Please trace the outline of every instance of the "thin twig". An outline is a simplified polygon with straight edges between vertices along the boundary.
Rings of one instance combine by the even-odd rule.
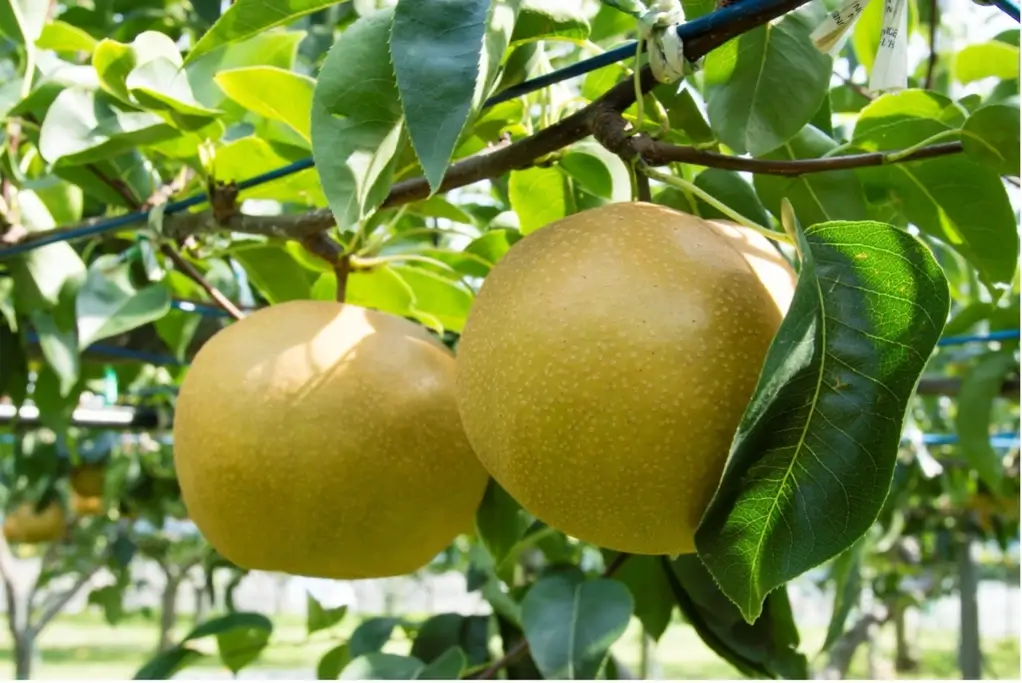
[[[864,86],[853,81],[850,77],[846,77],[840,74],[836,74],[841,79],[844,84],[864,98],[870,101],[874,100],[875,96]]]
[[[516,661],[526,653],[529,649],[529,645],[527,640],[524,638],[502,657],[488,667],[478,675],[474,677],[477,680],[483,680],[492,678],[497,672]],[[619,570],[631,555],[628,553],[618,553],[615,557],[611,564],[607,566],[602,576],[605,578],[610,578]]]
[[[924,89],[928,91],[932,87],[938,56],[936,40],[940,21],[940,12],[938,0],[931,0],[930,4],[931,10],[929,37],[929,43],[930,51],[924,83]]]
[[[194,281],[222,308],[236,320],[240,320],[245,317],[244,313],[219,290],[206,280],[198,270],[183,256],[168,244],[162,244],[161,250],[174,264],[177,268]]]

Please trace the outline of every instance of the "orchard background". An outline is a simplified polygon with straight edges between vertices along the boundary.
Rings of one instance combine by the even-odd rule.
[[[1019,29],[1009,1],[906,0],[907,88],[882,95],[869,87],[882,37],[885,2],[873,0],[831,50],[814,46],[812,32],[839,3],[820,0],[738,0],[712,16],[713,2],[687,1],[689,75],[661,84],[631,55],[582,75],[562,70],[635,40],[639,3],[556,0],[235,0],[0,1],[0,201],[0,480],[6,532],[0,538],[0,572],[8,628],[0,637],[0,661],[14,676],[155,678],[222,675],[407,678],[670,677],[1018,677],[1019,400]],[[747,553],[733,520],[756,509],[753,493],[782,494],[757,470],[775,433],[739,444],[698,538],[700,557],[625,557],[576,541],[532,518],[492,484],[478,511],[476,528],[412,577],[336,583],[244,571],[217,555],[189,523],[174,476],[170,433],[177,387],[198,347],[251,309],[296,299],[337,299],[411,318],[455,348],[476,292],[492,266],[522,237],[572,212],[633,199],[649,199],[699,216],[750,221],[797,237],[803,289],[817,276],[804,265],[846,253],[812,227],[826,222],[847,242],[888,261],[873,291],[830,291],[802,313],[813,321],[854,321],[881,333],[851,340],[858,358],[878,372],[902,362],[884,416],[870,426],[890,448],[873,450],[841,440],[850,423],[880,401],[876,378],[833,389],[852,401],[830,428],[811,424],[815,438],[835,444],[851,485],[872,461],[881,483],[853,501],[788,443],[780,451],[805,471],[797,491],[816,507],[787,507],[761,550]],[[782,531],[836,515],[855,521],[860,534],[821,536],[811,549]],[[531,589],[567,571],[585,600],[540,600]],[[65,512],[33,530],[8,521],[59,508]],[[842,277],[869,278],[853,259],[838,259]],[[571,645],[534,635],[539,623],[569,636]],[[754,573],[766,587],[760,594],[739,588]],[[521,84],[552,73],[551,83],[533,90]],[[818,353],[799,372],[823,372]],[[767,577],[764,556],[786,569]],[[785,322],[777,342],[800,332]],[[914,348],[916,361],[890,350]]]

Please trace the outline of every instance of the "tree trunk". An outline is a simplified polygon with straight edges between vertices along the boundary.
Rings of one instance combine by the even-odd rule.
[[[165,569],[165,583],[161,598],[161,609],[159,631],[158,652],[163,652],[169,649],[173,644],[171,640],[172,632],[177,620],[177,600],[180,580],[173,575],[171,571]]]
[[[896,604],[893,616],[896,636],[896,647],[895,670],[899,672],[911,672],[917,670],[919,662],[912,653],[912,649],[907,637],[906,624],[905,618],[908,606],[900,601]]]
[[[978,603],[978,572],[973,553],[972,537],[966,532],[961,538],[958,545],[957,559],[959,576],[960,620],[959,662],[963,680],[976,680],[982,677],[982,658],[980,646]]]
[[[14,640],[15,680],[30,680],[34,650],[34,640],[29,634],[21,633]]]
[[[195,626],[201,623],[205,613],[206,601],[206,592],[201,583],[196,583],[194,590],[194,607],[193,622]]]

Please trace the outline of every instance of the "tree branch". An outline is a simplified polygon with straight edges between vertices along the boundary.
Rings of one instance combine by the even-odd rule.
[[[238,307],[220,291],[205,279],[201,273],[183,256],[168,244],[162,244],[161,250],[174,264],[177,268],[194,281],[222,308],[226,311],[236,320],[240,320],[245,317]]]
[[[302,241],[303,246],[311,253],[328,262],[332,266],[337,280],[336,291],[336,301],[343,304],[346,299],[346,290],[348,277],[351,270],[351,255],[344,252],[344,248],[339,243],[328,237],[326,233],[322,232],[305,237]]]
[[[43,612],[35,622],[26,629],[26,633],[33,639],[63,608],[84,586],[100,568],[100,564],[98,563],[89,570],[81,574],[75,582],[70,588],[59,595]]]

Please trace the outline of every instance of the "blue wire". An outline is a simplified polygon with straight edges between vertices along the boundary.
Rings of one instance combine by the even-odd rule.
[[[991,4],[992,4],[1017,22],[1020,22],[1020,11],[1019,6],[1015,4],[1012,0],[991,0]]]
[[[1011,432],[1005,432],[990,436],[990,441],[991,445],[997,448],[1012,448],[1020,445],[1020,434]],[[960,441],[958,434],[923,434],[921,438],[923,444],[930,446],[955,445]]]
[[[96,343],[89,346],[85,351],[99,354],[144,362],[159,366],[181,366],[187,365],[175,357],[102,344]],[[26,341],[30,343],[39,343],[38,334],[29,330],[26,334]]]
[[[189,313],[195,313],[207,317],[231,317],[230,313],[218,307],[202,303],[184,302],[176,300],[171,300],[171,307],[178,310]]]
[[[937,342],[937,346],[945,346],[958,345],[975,342],[987,342],[1011,340],[1018,340],[1020,337],[1020,329],[1008,330],[995,331],[987,334],[946,337],[942,338]]]

